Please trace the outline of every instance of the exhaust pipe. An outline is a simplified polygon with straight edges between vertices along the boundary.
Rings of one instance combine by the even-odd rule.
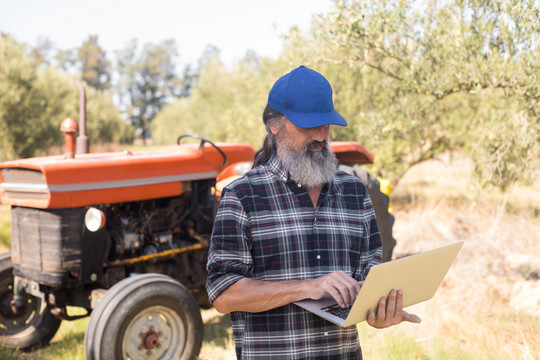
[[[82,154],[89,153],[89,139],[86,132],[87,128],[86,127],[86,100],[85,89],[81,82],[75,80],[75,84],[79,90],[80,96],[79,119],[80,124],[80,128],[79,135],[76,140],[76,145],[77,153]]]

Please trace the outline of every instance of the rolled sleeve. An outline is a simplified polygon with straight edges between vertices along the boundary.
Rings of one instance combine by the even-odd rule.
[[[243,278],[252,276],[253,266],[253,262],[250,250],[249,220],[243,207],[236,194],[226,188],[223,194],[216,216],[213,230],[210,242],[209,255],[207,265],[208,275],[206,285],[210,303],[212,303],[227,288]]]

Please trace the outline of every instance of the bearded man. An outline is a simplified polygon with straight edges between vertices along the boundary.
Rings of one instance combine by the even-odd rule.
[[[207,288],[210,301],[220,313],[230,313],[238,359],[362,359],[356,326],[344,328],[331,323],[293,304],[297,300],[333,297],[342,308],[351,306],[370,268],[381,261],[381,242],[373,207],[365,187],[359,179],[337,169],[337,160],[329,146],[331,125],[347,126],[345,119],[334,109],[331,86],[321,74],[304,66],[300,66],[278,79],[270,91],[263,119],[267,132],[262,149],[256,155],[253,169],[224,189],[214,225],[209,252]],[[377,313],[371,313],[367,321],[372,327],[381,328],[398,324],[403,321],[420,322],[419,318],[402,310],[402,292],[392,290],[388,297],[380,300]]]

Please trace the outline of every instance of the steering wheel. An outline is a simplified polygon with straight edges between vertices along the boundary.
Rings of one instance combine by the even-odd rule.
[[[186,138],[193,138],[198,139],[201,141],[199,147],[199,151],[203,152],[204,146],[205,143],[209,143],[212,146],[219,152],[223,159],[223,164],[222,162],[221,168],[225,166],[227,162],[227,157],[223,150],[221,149],[211,141],[205,138],[195,134],[181,134],[177,139],[177,144],[180,145],[181,141],[181,139]]]

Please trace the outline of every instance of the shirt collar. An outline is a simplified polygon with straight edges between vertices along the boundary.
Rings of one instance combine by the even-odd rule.
[[[286,183],[289,179],[289,174],[285,165],[279,157],[278,157],[276,152],[274,152],[266,164],[265,164],[270,171],[275,174],[276,177],[280,180]]]

